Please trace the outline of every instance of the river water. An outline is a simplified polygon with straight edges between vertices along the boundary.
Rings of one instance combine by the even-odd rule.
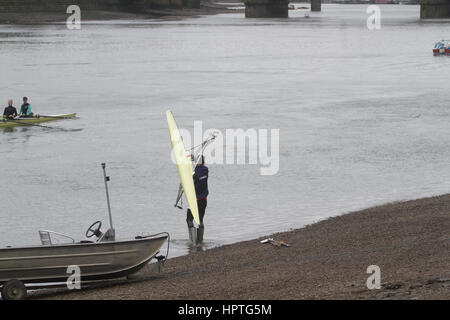
[[[346,212],[389,202],[450,192],[450,98],[449,83],[450,57],[433,57],[431,51],[434,41],[450,37],[450,23],[419,21],[419,6],[381,6],[381,30],[369,31],[366,26],[366,5],[323,5],[321,13],[311,13],[307,19],[303,10],[290,11],[290,19],[245,20],[242,14],[227,14],[174,21],[125,21],[84,23],[81,31],[67,30],[63,24],[42,26],[0,26],[0,98],[5,107],[8,98],[13,98],[17,107],[22,96],[28,95],[35,112],[42,114],[78,113],[80,119],[48,123],[63,130],[28,127],[0,131],[1,200],[0,219],[0,246],[39,244],[38,229],[50,229],[82,238],[87,227],[96,220],[107,222],[107,211],[100,162],[107,162],[113,215],[118,238],[130,237],[140,233],[170,232],[173,240],[172,256],[188,253],[185,213],[173,207],[179,182],[176,170],[169,157],[170,147],[164,110],[172,109],[180,127],[192,130],[196,120],[203,120],[203,129],[280,129],[279,173],[262,177],[259,165],[210,165],[210,195],[206,218],[206,248],[299,227]]]

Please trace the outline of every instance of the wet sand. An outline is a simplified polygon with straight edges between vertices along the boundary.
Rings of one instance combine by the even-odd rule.
[[[128,282],[124,280],[111,284],[89,288],[74,292],[63,290],[37,292],[31,298],[56,299],[352,299],[450,299],[450,195],[441,196],[385,205],[332,218],[297,230],[271,235],[273,239],[285,241],[290,247],[276,247],[270,244],[261,244],[260,240],[267,237],[220,247],[167,260],[162,274],[157,274],[150,266],[136,275],[137,279]],[[378,265],[381,269],[381,290],[367,290],[366,282],[369,276],[366,272],[368,265]]]
[[[170,20],[197,17],[203,15],[209,15],[223,13],[230,13],[243,12],[243,10],[234,10],[227,8],[239,5],[232,0],[229,0],[225,2],[203,1],[200,9],[185,8],[181,9],[148,9],[143,13],[91,10],[86,10],[82,11],[82,21],[103,21],[126,20],[135,20],[158,19]],[[18,13],[0,13],[0,24],[36,25],[60,23],[65,23],[69,15],[64,12],[22,12]]]

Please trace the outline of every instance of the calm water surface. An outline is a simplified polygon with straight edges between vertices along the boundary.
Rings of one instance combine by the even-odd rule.
[[[0,219],[0,246],[39,243],[38,229],[52,229],[82,238],[85,230],[95,220],[108,221],[100,162],[107,162],[112,181],[109,188],[118,237],[130,237],[142,232],[170,231],[174,240],[173,256],[187,253],[187,234],[184,212],[172,208],[178,186],[177,172],[169,158],[170,147],[164,112],[172,108],[181,128],[193,129],[194,120],[203,120],[203,128],[231,128],[280,129],[280,172],[273,176],[261,176],[256,165],[210,165],[210,195],[206,221],[207,247],[234,242],[305,225],[335,215],[388,202],[441,194],[450,192],[450,97],[449,84],[450,57],[432,57],[431,50],[434,40],[450,38],[450,23],[420,23],[418,6],[382,6],[382,30],[369,32],[366,27],[366,5],[324,5],[322,13],[311,13],[311,19],[304,18],[305,11],[291,11],[289,20],[245,20],[242,14],[218,15],[180,21],[141,21],[85,24],[81,31],[67,31],[63,25],[41,26],[0,26],[0,100],[5,106],[8,98],[15,98],[16,106],[23,95],[29,96],[35,112],[49,114],[78,112],[80,119],[48,124],[66,131],[28,127],[0,131],[1,200]]]

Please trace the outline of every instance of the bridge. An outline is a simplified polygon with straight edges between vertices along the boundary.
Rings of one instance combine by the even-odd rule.
[[[78,5],[87,10],[107,10],[130,11],[142,12],[150,8],[199,8],[202,0],[57,0],[0,0],[0,13],[17,12],[56,11],[65,12],[67,6],[74,4]],[[288,6],[289,0],[244,0],[245,6],[245,16],[248,18],[262,18],[273,17],[288,18]],[[445,19],[450,18],[450,0],[420,0],[421,9],[420,14],[420,19]],[[321,0],[311,0],[311,11],[321,11]]]
[[[245,14],[246,18],[288,18],[288,6],[289,0],[244,0],[245,6]],[[420,0],[421,9],[420,14],[420,19],[446,19],[450,18],[450,0]],[[311,11],[321,11],[321,0],[311,0]]]

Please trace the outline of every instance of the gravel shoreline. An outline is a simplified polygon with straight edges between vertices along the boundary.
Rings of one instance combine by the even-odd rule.
[[[275,240],[282,240],[292,246],[282,248],[260,243],[261,238],[194,253],[187,256],[170,259],[166,262],[163,274],[156,274],[150,266],[136,275],[136,279],[129,282],[125,280],[72,292],[62,289],[34,293],[31,298],[42,299],[258,299],[450,299],[450,195],[434,197],[385,205],[332,218],[297,230],[271,235]],[[378,265],[381,270],[381,290],[368,290],[365,283],[370,275],[366,272],[368,265]]]

